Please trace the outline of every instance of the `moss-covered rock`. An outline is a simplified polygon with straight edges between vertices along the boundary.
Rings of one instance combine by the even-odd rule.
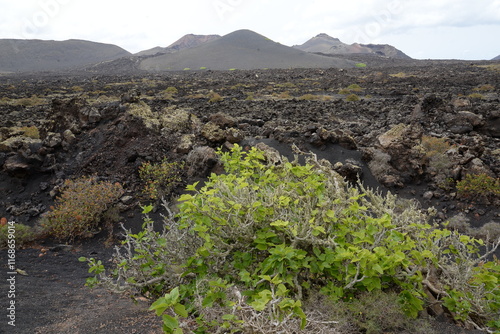
[[[212,122],[207,122],[202,128],[201,133],[203,137],[212,142],[221,142],[225,140],[226,136],[225,131],[221,129],[218,125]]]

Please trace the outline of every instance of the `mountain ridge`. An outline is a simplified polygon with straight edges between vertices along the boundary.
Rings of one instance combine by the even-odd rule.
[[[353,67],[354,63],[348,60],[312,54],[277,43],[262,35],[247,29],[242,29],[230,33],[210,42],[192,48],[186,49],[170,54],[166,54],[147,58],[142,61],[139,68],[144,70],[153,71],[192,69],[203,68],[217,70],[242,69],[311,67],[315,68],[338,67]]]
[[[168,46],[166,47],[162,47],[158,46],[154,48],[138,52],[133,55],[140,56],[146,56],[169,53],[177,52],[186,49],[195,47],[212,41],[221,38],[221,36],[216,34],[206,35],[191,34],[187,34],[182,37]]]
[[[52,71],[65,70],[100,62],[112,60],[131,55],[131,53],[120,47],[115,45],[76,39],[71,39],[63,41],[43,40],[0,39],[0,72],[8,73],[15,72]]]
[[[300,45],[294,45],[293,47],[303,51],[314,53],[333,54],[331,55],[342,54],[372,54],[388,58],[411,59],[411,58],[393,46],[386,44],[364,44],[354,43],[350,45],[342,42],[337,38],[332,37],[325,33],[320,33],[304,43]]]

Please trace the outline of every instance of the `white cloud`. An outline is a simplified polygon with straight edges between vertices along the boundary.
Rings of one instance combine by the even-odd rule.
[[[207,34],[226,34],[237,29],[248,28],[286,45],[300,44],[312,37],[323,32],[349,43],[390,43],[402,49],[411,43],[420,43],[422,57],[433,54],[424,50],[425,43],[435,45],[435,49],[457,49],[443,43],[443,39],[456,41],[458,33],[462,44],[489,44],[484,50],[485,57],[496,47],[496,54],[500,53],[500,47],[488,40],[494,34],[488,33],[482,37],[468,32],[482,32],[487,31],[484,27],[489,25],[489,31],[498,31],[500,24],[500,0],[422,0],[418,1],[402,0],[313,0],[309,1],[287,0],[186,0],[173,2],[149,0],[136,1],[124,0],[24,0],[20,1],[0,0],[0,38],[18,38],[63,39],[76,38],[117,44],[130,51],[135,52],[156,46],[166,46],[188,33]],[[406,41],[401,46],[394,43]],[[456,58],[465,54],[460,51]]]

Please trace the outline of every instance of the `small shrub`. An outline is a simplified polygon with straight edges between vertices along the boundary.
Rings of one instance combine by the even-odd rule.
[[[206,70],[208,68],[203,66],[198,69],[202,70]]]
[[[429,160],[429,166],[435,173],[448,175],[450,167],[453,165],[453,161],[445,154],[452,146],[448,142],[446,138],[439,138],[431,136],[422,136],[422,140],[421,142],[425,153],[425,157]]]
[[[292,97],[288,91],[284,91],[286,92],[283,92],[279,94],[278,93],[278,98],[283,99],[288,99],[292,98]]]
[[[183,163],[175,162],[168,162],[165,157],[160,163],[155,164],[148,162],[143,163],[139,168],[139,176],[145,185],[143,191],[144,194],[150,199],[155,201],[170,195],[173,189],[178,185],[181,180],[180,173],[184,165]]]
[[[178,92],[177,88],[172,86],[170,86],[158,94],[161,95],[159,96],[165,99],[173,99],[173,96],[177,94]]]
[[[167,88],[166,88],[164,92],[168,94],[174,95],[178,93],[178,91],[176,87],[170,86]]]
[[[35,126],[25,126],[27,127],[22,127],[20,130],[23,132],[24,136],[34,139],[40,139],[40,136],[38,128]]]
[[[213,92],[212,91],[209,95],[209,102],[212,103],[219,102],[223,100],[223,97],[217,93]]]
[[[469,222],[469,218],[464,214],[460,213],[450,218],[448,222],[446,227],[451,230],[456,231],[460,233],[466,234],[470,234],[469,231],[470,233],[471,226]]]
[[[401,78],[405,78],[409,76],[409,75],[403,72],[397,72],[399,73],[391,74],[389,75],[392,77]]]
[[[480,99],[478,100],[484,99],[484,95],[479,93],[471,93],[473,94],[469,94],[468,97],[471,99]]]
[[[426,135],[422,136],[422,146],[424,147],[426,154],[427,157],[432,157],[433,155],[446,153],[451,147],[446,138],[439,138],[431,136],[424,136]]]
[[[346,97],[346,101],[351,102],[355,102],[360,100],[359,96],[355,94],[351,94]]]
[[[178,229],[178,225],[168,207],[167,203],[163,203],[168,213],[163,222],[163,228],[159,231],[154,229],[154,223],[147,214],[154,208],[150,206],[143,207],[144,220],[141,231],[135,234],[121,226],[125,233],[125,239],[122,243],[122,247],[115,247],[114,262],[119,264],[111,277],[105,274],[105,269],[101,262],[93,259],[79,258],[83,262],[88,262],[96,277],[88,278],[86,285],[92,287],[99,285],[116,292],[130,291],[132,289],[147,297],[158,298],[167,290],[178,283],[179,277],[183,270],[181,266],[192,253],[192,248],[198,246],[195,239]],[[130,253],[126,250],[134,250],[134,255]]]
[[[339,92],[339,94],[346,95],[350,94],[354,92],[360,92],[364,89],[362,87],[357,84],[352,84],[345,88],[341,89]]]
[[[478,230],[474,230],[472,234],[473,234],[474,237],[482,239],[482,240],[491,242],[492,241],[499,240],[500,238],[500,223],[492,221],[485,224],[480,228]]]
[[[475,200],[488,200],[500,197],[500,178],[494,178],[486,174],[467,174],[463,180],[457,182],[457,187],[458,195],[463,198]]]
[[[481,68],[484,68],[488,70],[496,72],[500,72],[500,63],[494,63],[496,64],[484,65],[474,65]]]
[[[495,89],[495,87],[493,85],[489,84],[486,84],[479,86],[473,89],[473,91],[480,92],[494,91]]]
[[[104,181],[98,181],[94,175],[90,177],[83,177],[73,180],[66,180],[62,189],[61,195],[56,198],[56,203],[46,215],[42,219],[41,223],[47,233],[60,240],[67,241],[71,241],[78,237],[86,238],[91,237],[98,226],[104,213],[111,208],[123,193],[123,187],[118,183],[112,183]]]
[[[35,239],[35,234],[32,227],[19,223],[8,222],[4,225],[0,225],[0,249],[7,248],[11,248],[11,245],[15,245],[15,248],[19,248]],[[13,237],[9,237],[10,234]]]
[[[352,92],[360,92],[364,89],[362,87],[357,84],[352,84],[348,86],[347,89]]]
[[[368,66],[364,63],[357,63],[355,66],[359,68],[364,68]]]
[[[307,101],[313,100],[317,100],[318,98],[319,97],[312,94],[306,94],[301,96],[297,99],[302,100],[309,100]]]
[[[46,103],[46,99],[40,98],[36,95],[32,95],[31,97],[27,97],[18,99],[12,99],[5,97],[4,97],[0,100],[0,104],[14,105],[17,106],[23,106],[27,107],[32,106],[36,106],[41,105]]]
[[[187,71],[191,70],[192,69],[187,67],[182,70]]]
[[[298,87],[294,84],[290,82],[284,82],[286,83],[276,84],[276,87],[280,88],[293,89],[294,89]]]
[[[346,297],[330,305],[333,311],[331,317],[338,321],[341,329],[345,329],[345,332],[365,333],[369,334],[384,333],[395,333],[402,332],[427,334],[433,332],[429,324],[422,319],[413,319],[406,316],[399,306],[399,298],[397,293],[391,291],[385,292],[379,291],[375,291],[371,293],[364,292],[355,298],[351,297]]]

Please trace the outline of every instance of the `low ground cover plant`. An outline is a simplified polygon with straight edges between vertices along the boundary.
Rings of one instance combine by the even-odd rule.
[[[170,162],[165,157],[161,162],[157,163],[145,162],[139,167],[139,176],[144,185],[143,193],[145,194],[147,198],[154,201],[158,201],[163,197],[169,197],[173,189],[178,185],[181,180],[181,172],[184,165],[179,162]]]
[[[14,248],[20,248],[34,240],[36,237],[36,233],[33,228],[27,225],[20,223],[9,222],[5,221],[5,224],[0,223],[0,249],[16,247]]]
[[[56,202],[49,212],[45,214],[41,221],[41,225],[48,234],[62,241],[71,241],[78,237],[91,237],[96,230],[104,214],[113,207],[113,205],[120,197],[123,193],[123,187],[118,183],[113,183],[106,181],[99,181],[96,176],[85,176],[72,180],[66,180],[61,190],[61,195],[56,198]]]
[[[484,329],[499,329],[498,314],[500,309],[499,262],[488,258],[500,242],[488,243],[454,232],[437,228],[430,222],[430,212],[424,212],[412,201],[404,201],[391,194],[383,196],[360,185],[354,187],[348,184],[335,172],[327,161],[318,161],[314,155],[309,156],[305,165],[284,159],[278,164],[267,158],[266,152],[254,148],[246,152],[236,145],[229,153],[218,152],[227,173],[213,176],[201,187],[196,183],[187,187],[188,193],[180,197],[179,212],[175,218],[167,217],[162,231],[154,231],[152,222],[146,218],[143,231],[137,234],[127,233],[122,246],[117,248],[115,259],[116,266],[110,271],[98,260],[85,258],[95,276],[88,280],[89,286],[104,285],[114,290],[143,294],[157,300],[150,306],[163,320],[165,333],[204,333],[227,332],[262,333],[331,332],[339,329],[339,314],[315,311],[321,305],[344,305],[346,310],[359,310],[359,301],[369,294],[383,294],[404,317],[405,326],[388,319],[373,320],[381,314],[351,317],[350,325],[361,331],[400,330],[396,327],[414,328],[412,321],[430,304],[435,312],[446,312],[466,326]],[[487,250],[481,256],[479,248],[483,247]]]
[[[486,174],[467,174],[464,179],[458,182],[456,186],[457,188],[458,194],[460,197],[478,201],[483,200],[492,200],[495,198],[500,198],[500,179],[492,177]]]

